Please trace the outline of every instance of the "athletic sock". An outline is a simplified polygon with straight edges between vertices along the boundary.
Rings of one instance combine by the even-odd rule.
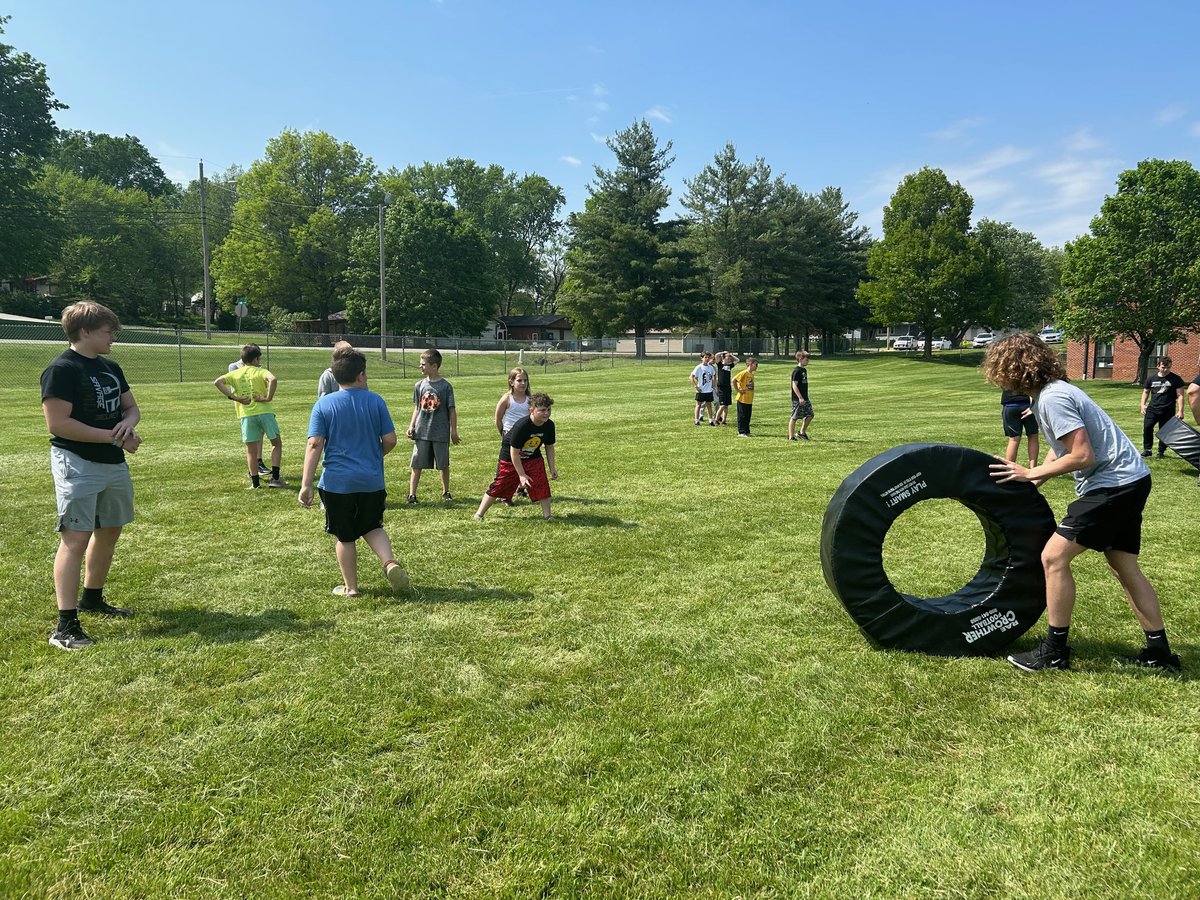
[[[258,488],[260,485],[260,478],[259,474],[255,472],[256,473],[250,473],[250,477],[252,482],[253,487]]]
[[[103,592],[102,588],[90,588],[84,587],[80,603],[87,606],[94,606],[99,604],[103,598]]]
[[[58,610],[58,625],[61,627],[70,623],[78,619],[78,610],[76,609]]]
[[[271,466],[271,476],[272,480],[279,480],[280,474],[280,466]]]
[[[1148,649],[1159,650],[1165,653],[1170,653],[1170,649],[1165,630],[1166,628],[1155,631],[1146,631],[1145,633]]]
[[[1052,649],[1061,650],[1067,648],[1069,630],[1069,626],[1060,628],[1051,626],[1048,629],[1047,642]]]

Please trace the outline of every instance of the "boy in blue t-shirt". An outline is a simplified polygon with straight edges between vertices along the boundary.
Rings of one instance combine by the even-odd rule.
[[[386,498],[383,458],[398,442],[392,418],[382,397],[367,389],[365,355],[351,348],[336,355],[331,369],[341,389],[316,401],[310,419],[299,503],[306,508],[312,508],[316,466],[324,454],[321,477],[317,486],[326,514],[325,530],[337,538],[336,555],[344,582],[333,589],[335,596],[358,597],[356,540],[361,537],[383,563],[385,577],[397,594],[408,588],[408,573],[393,559],[391,542],[382,525]]]

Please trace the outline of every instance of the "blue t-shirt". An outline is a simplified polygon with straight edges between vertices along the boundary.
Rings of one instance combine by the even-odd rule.
[[[325,439],[324,457],[318,487],[334,493],[352,493],[373,492],[385,489],[383,455],[380,438],[396,430],[385,402],[381,396],[365,388],[340,389],[319,399],[312,409],[307,437],[319,436]]]
[[[1150,470],[1131,441],[1104,411],[1083,391],[1066,381],[1052,381],[1036,395],[1034,410],[1040,429],[1058,457],[1064,456],[1067,450],[1060,438],[1082,427],[1085,429],[1094,454],[1094,464],[1090,467],[1073,473],[1076,492],[1080,496],[1097,488],[1126,486],[1150,474]]]

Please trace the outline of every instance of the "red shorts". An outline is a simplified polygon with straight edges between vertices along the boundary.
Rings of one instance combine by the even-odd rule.
[[[500,500],[511,500],[521,482],[510,459],[499,459],[495,479],[485,492],[489,495]],[[528,489],[528,498],[534,502],[549,498],[551,494],[542,456],[522,461],[523,468],[531,483]]]

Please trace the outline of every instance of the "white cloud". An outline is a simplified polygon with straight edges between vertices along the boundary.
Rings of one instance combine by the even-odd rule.
[[[583,163],[579,158],[568,155],[560,156],[559,160],[573,166],[579,166]]]
[[[981,117],[970,117],[957,120],[944,128],[929,134],[928,136],[937,140],[945,141],[956,140],[966,137],[970,132],[986,123],[988,119]]]
[[[671,115],[663,107],[656,105],[647,110],[644,114],[645,118],[650,119],[654,119],[668,124],[673,121]]]
[[[1081,159],[1069,157],[1040,165],[1036,168],[1035,174],[1052,189],[1052,193],[1045,198],[1044,207],[1052,209],[1064,209],[1088,202],[1097,211],[1106,191],[1115,181],[1115,177],[1121,167],[1118,159]]]
[[[594,142],[602,145],[606,144],[607,138],[595,132],[590,132],[590,136]]]
[[[1034,155],[1031,151],[1006,144],[973,160],[962,163],[947,165],[945,169],[948,176],[955,180],[962,182],[979,179],[998,170],[1029,160]]]
[[[1154,119],[1156,125],[1165,125],[1177,121],[1186,115],[1186,108],[1181,104],[1173,104],[1158,110]]]
[[[603,112],[608,111],[610,107],[607,101],[596,101],[593,105],[594,109],[599,112]]]
[[[1090,129],[1085,127],[1077,130],[1063,140],[1063,145],[1069,152],[1078,153],[1087,153],[1105,148],[1105,144],[1091,134]]]
[[[1200,138],[1200,120],[1192,125],[1190,129],[1190,133],[1194,136]]]

